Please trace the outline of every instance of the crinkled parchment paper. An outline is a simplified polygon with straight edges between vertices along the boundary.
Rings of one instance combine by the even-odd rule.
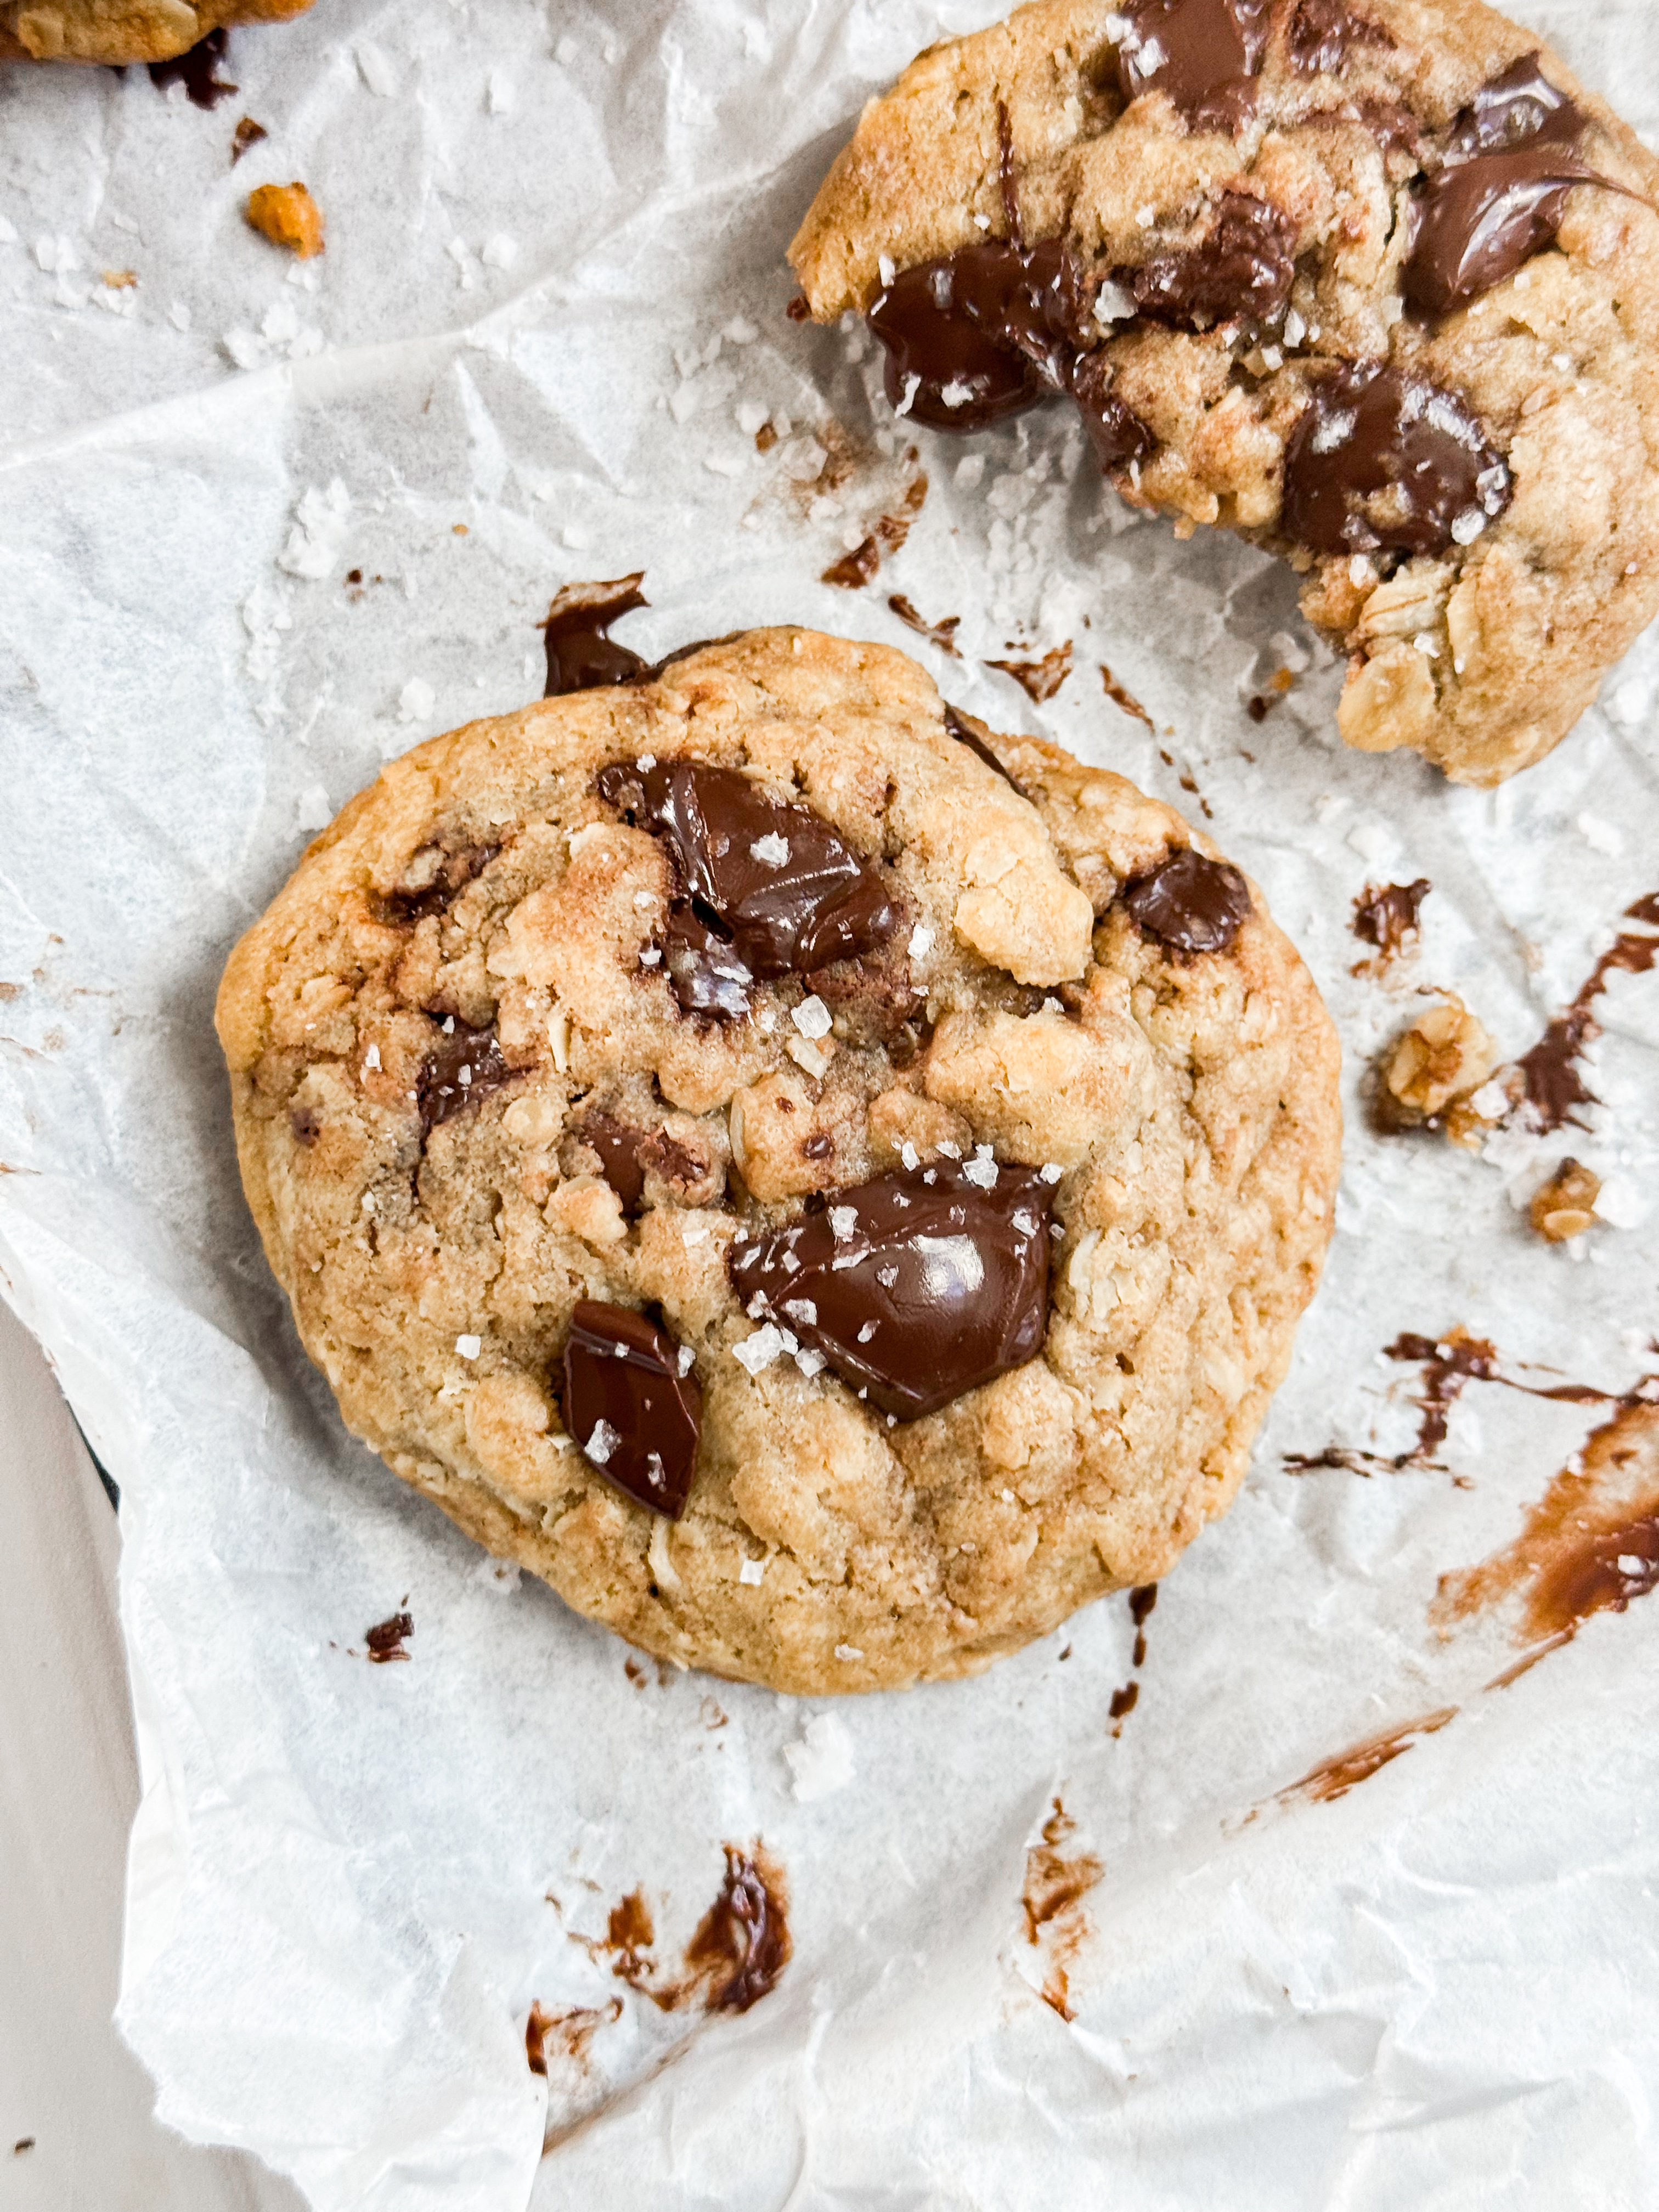
[[[1607,1180],[1609,1221],[1562,1249],[1534,1239],[1516,1205],[1568,1146],[1504,1139],[1488,1158],[1367,1132],[1358,1079],[1425,987],[1457,988],[1516,1054],[1579,986],[1624,907],[1659,885],[1653,638],[1556,757],[1496,796],[1449,789],[1415,758],[1346,754],[1333,735],[1339,671],[1311,652],[1288,574],[1234,544],[1132,518],[1101,490],[1063,409],[958,446],[922,439],[930,492],[908,541],[861,593],[818,580],[915,473],[856,336],[788,323],[785,243],[862,100],[927,42],[994,12],[910,0],[322,1],[292,27],[233,34],[234,98],[207,114],[133,72],[0,72],[0,1269],[122,1491],[123,1611],[145,1754],[120,2018],[179,2129],[255,2149],[323,2208],[954,2207],[1633,2206],[1658,2197],[1659,1945],[1653,1884],[1659,1605],[1603,1613],[1505,1689],[1485,1689],[1518,1650],[1502,1608],[1442,1630],[1430,1617],[1439,1577],[1502,1548],[1606,1411],[1469,1382],[1433,1465],[1286,1468],[1335,1444],[1410,1460],[1421,1369],[1381,1356],[1401,1333],[1469,1328],[1503,1356],[1617,1395],[1655,1364],[1659,978],[1613,978],[1590,1079],[1604,1105],[1570,1147]],[[736,626],[792,618],[913,646],[954,700],[1003,728],[1038,728],[1192,810],[1258,878],[1326,990],[1348,1055],[1348,1171],[1328,1273],[1239,1504],[1164,1586],[1138,1671],[1121,1597],[973,1683],[817,1708],[690,1675],[629,1677],[624,1647],[482,1557],[345,1435],[266,1272],[239,1189],[210,1006],[224,955],[334,809],[412,741],[540,690],[538,617],[558,583],[644,568],[649,604],[619,634],[648,655]],[[666,1976],[720,1882],[723,1844],[760,1838],[787,1871],[795,1955],[775,1991],[744,2014],[661,2010],[613,1974],[607,1912],[639,1888]],[[1659,40],[1644,0],[1552,0],[1532,15],[1639,126],[1659,121]],[[1432,879],[1416,960],[1358,976],[1350,906],[1364,884]],[[325,211],[327,255],[301,269],[244,228],[246,191],[298,175]],[[1366,1779],[1278,1794],[1355,1741],[1430,1719]],[[1042,708],[984,664],[1071,641],[1074,672]],[[961,623],[951,659],[902,627],[887,595]],[[367,1664],[362,1632],[406,1605],[409,1662]],[[545,2078],[526,2065],[531,2005],[557,2023],[548,2033]],[[270,133],[232,170],[231,130],[246,112]],[[1295,684],[1259,726],[1245,709],[1288,666]],[[1106,696],[1102,663],[1154,718],[1155,732]]]

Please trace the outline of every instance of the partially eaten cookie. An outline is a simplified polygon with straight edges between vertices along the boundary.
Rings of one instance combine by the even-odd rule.
[[[228,963],[218,1003],[245,1189],[302,1336],[354,1430],[486,1546],[542,1575],[573,1605],[659,1656],[803,1693],[869,1689],[976,1671],[1104,1591],[1153,1580],[1233,1498],[1331,1234],[1340,1144],[1336,1039],[1312,981],[1249,882],[1168,808],[1038,740],[1000,738],[951,711],[905,655],[796,629],[744,634],[434,739],[389,766],[319,839]]]
[[[1224,526],[1288,558],[1304,576],[1304,611],[1351,657],[1339,718],[1345,739],[1366,750],[1411,746],[1459,781],[1492,785],[1548,753],[1594,698],[1601,678],[1659,607],[1659,162],[1534,38],[1473,0],[1036,0],[992,30],[930,48],[861,117],[789,250],[814,317],[861,312],[887,351],[887,393],[900,414],[937,430],[965,433],[1061,394],[1079,407],[1103,471],[1127,500],[1194,526]]]
[[[215,32],[234,24],[286,20],[307,10],[313,0],[0,0],[0,60],[27,60],[115,65],[165,63],[183,56]]]

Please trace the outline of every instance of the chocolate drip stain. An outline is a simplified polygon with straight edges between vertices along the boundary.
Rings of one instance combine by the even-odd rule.
[[[984,664],[1010,675],[1036,703],[1042,703],[1055,696],[1071,673],[1073,663],[1073,641],[1068,640],[1041,658],[1030,660],[991,659]]]
[[[1050,1240],[1049,1190],[1035,1171],[982,1158],[896,1171],[829,1194],[827,1206],[778,1229],[739,1236],[727,1248],[726,1267],[735,1296],[751,1318],[766,1318],[822,1357],[859,1397],[896,1419],[916,1420],[1038,1355],[1046,1337]]]
[[[1268,0],[1135,0],[1121,10],[1128,27],[1118,46],[1119,79],[1124,99],[1130,101],[1149,90],[1164,91],[1193,128],[1235,131],[1253,112],[1256,78],[1266,55],[1268,27]]]
[[[1192,848],[1184,848],[1124,890],[1121,901],[1135,926],[1179,957],[1190,957],[1229,951],[1254,907],[1243,874],[1229,863],[1212,860]]]
[[[1576,149],[1590,118],[1543,76],[1536,53],[1521,61],[1485,86],[1456,120],[1443,166],[1417,204],[1415,239],[1401,273],[1402,292],[1412,305],[1440,316],[1478,297],[1512,275],[1532,256],[1555,240],[1571,188],[1582,183],[1625,191],[1583,161]]]
[[[1641,898],[1626,909],[1623,919],[1644,924],[1644,933],[1622,932],[1601,957],[1567,1010],[1551,1022],[1542,1038],[1517,1062],[1525,1083],[1525,1101],[1531,1123],[1543,1133],[1553,1133],[1569,1123],[1583,1127],[1577,1109],[1599,1103],[1583,1080],[1577,1062],[1584,1048],[1601,1034],[1593,1010],[1611,975],[1616,972],[1648,974],[1659,960],[1659,936],[1645,934],[1645,930],[1659,930],[1659,892]]]
[[[1146,1661],[1147,1644],[1144,1625],[1157,1602],[1158,1584],[1152,1583],[1133,1588],[1129,1594],[1129,1612],[1136,1632],[1133,1642],[1132,1664],[1137,1673]],[[1135,1707],[1139,1695],[1139,1682],[1132,1675],[1131,1680],[1113,1693],[1109,1702],[1109,1717],[1115,1724],[1110,1732],[1115,1739],[1121,1735],[1121,1723]]]
[[[587,1946],[613,1954],[612,1972],[663,2011],[679,2010],[696,2002],[706,2011],[745,2012],[775,1987],[793,1952],[787,1917],[787,1887],[781,1869],[757,1840],[747,1848],[725,1844],[726,1871],[720,1890],[688,1943],[682,1975],[664,1982],[648,1953],[655,1939],[652,1915],[641,1893],[637,1890],[611,1911],[606,1936]]]
[[[1457,1717],[1457,1707],[1446,1707],[1364,1740],[1312,1768],[1308,1773],[1277,1794],[1279,1802],[1302,1796],[1318,1802],[1334,1802],[1408,1750],[1418,1739],[1438,1732]]]
[[[423,1061],[416,1081],[416,1098],[423,1136],[473,1106],[514,1079],[516,1072],[505,1062],[493,1024],[475,1030],[455,1018],[453,1029],[441,1035]]]
[[[608,627],[627,613],[649,605],[640,590],[644,571],[616,580],[566,585],[554,597],[543,625],[546,653],[546,681],[544,697],[563,696],[592,688],[625,684],[651,672],[650,666],[640,655],[611,640]]]
[[[598,1301],[582,1300],[575,1307],[565,1352],[563,1408],[567,1428],[590,1464],[632,1500],[672,1521],[678,1521],[689,1499],[701,1431],[702,1391],[691,1369],[691,1358],[664,1329],[637,1311]]]
[[[947,703],[943,711],[947,732],[955,739],[967,747],[1022,796],[1026,796],[1021,787],[985,740],[960,713]]]
[[[1351,50],[1363,46],[1391,50],[1394,41],[1388,32],[1344,4],[1344,0],[1299,0],[1289,32],[1287,47],[1291,69],[1300,75],[1340,74]]]
[[[202,110],[212,111],[222,99],[235,94],[240,87],[216,76],[217,66],[226,55],[228,33],[224,27],[214,29],[185,53],[147,65],[151,82],[164,90],[176,82],[183,84],[191,104]]]
[[[1114,676],[1109,666],[1102,665],[1100,672],[1106,696],[1129,715],[1139,720],[1156,735],[1156,726],[1149,712]]]
[[[1377,949],[1377,959],[1359,963],[1351,971],[1357,975],[1382,969],[1401,953],[1409,940],[1414,942],[1419,933],[1419,911],[1432,886],[1428,878],[1419,878],[1408,884],[1368,885],[1354,901],[1351,928],[1356,939]]]
[[[1513,487],[1508,469],[1460,398],[1424,380],[1374,361],[1346,364],[1314,384],[1308,405],[1294,424],[1285,452],[1281,532],[1311,550],[1339,555],[1387,550],[1437,554],[1455,544],[1468,544],[1510,504]]]
[[[412,1616],[407,1612],[401,1610],[364,1632],[367,1656],[372,1663],[381,1664],[408,1661],[410,1655],[404,1647],[404,1641],[413,1632]]]
[[[960,658],[960,652],[954,641],[961,619],[959,616],[946,617],[937,623],[930,623],[920,614],[911,601],[902,594],[892,594],[888,599],[889,607],[906,625],[952,657]]]
[[[1459,1328],[1438,1340],[1405,1332],[1384,1349],[1386,1357],[1395,1361],[1423,1365],[1422,1393],[1414,1401],[1421,1416],[1418,1443],[1401,1465],[1430,1462],[1446,1439],[1450,1409],[1469,1380],[1498,1381],[1496,1347],[1487,1340],[1474,1338]]]
[[[1139,265],[1114,270],[1111,278],[1129,296],[1139,315],[1172,328],[1200,331],[1224,323],[1269,324],[1282,316],[1289,300],[1295,271],[1296,224],[1277,207],[1253,195],[1232,191],[1222,194],[1207,233],[1194,247],[1154,256]]]
[[[1048,1971],[1042,1992],[1045,2002],[1068,2021],[1074,2016],[1069,2001],[1069,1973],[1091,1929],[1081,1900],[1101,1881],[1103,1864],[1094,1854],[1064,1849],[1076,1832],[1074,1824],[1057,1796],[1037,1844],[1029,1847],[1021,1900],[1029,1944],[1047,1948]]]

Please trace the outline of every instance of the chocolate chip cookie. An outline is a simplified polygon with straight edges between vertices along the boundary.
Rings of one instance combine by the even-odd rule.
[[[998,27],[929,49],[864,113],[790,249],[808,304],[819,320],[858,310],[886,349],[888,398],[909,420],[961,434],[1060,394],[1079,407],[1103,470],[1126,499],[1193,527],[1219,524],[1288,558],[1305,577],[1304,611],[1351,659],[1339,714],[1343,738],[1366,750],[1411,746],[1459,781],[1492,785],[1549,752],[1594,698],[1601,678],[1659,606],[1659,162],[1529,34],[1472,0],[1036,0]]]
[[[778,629],[740,635],[433,740],[391,765],[326,830],[230,960],[217,1006],[246,1191],[307,1350],[326,1373],[350,1427],[483,1543],[539,1573],[572,1604],[659,1656],[803,1693],[861,1690],[976,1671],[1103,1591],[1156,1578],[1233,1496],[1330,1235],[1340,1141],[1336,1041],[1312,981],[1249,882],[1166,807],[1039,740],[1000,738],[945,707],[924,672],[892,649]]]
[[[285,20],[307,10],[313,0],[0,0],[0,60],[62,61],[116,65],[168,61],[184,54],[216,30],[236,23]]]

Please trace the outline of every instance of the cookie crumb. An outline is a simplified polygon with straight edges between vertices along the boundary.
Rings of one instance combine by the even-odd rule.
[[[257,187],[250,195],[245,214],[248,224],[276,245],[306,260],[325,252],[324,219],[304,183],[295,180],[287,185],[266,185]]]
[[[1559,1244],[1577,1237],[1593,1225],[1601,1188],[1600,1179],[1571,1156],[1563,1159],[1550,1179],[1534,1194],[1528,1211],[1533,1229],[1547,1242]]]

